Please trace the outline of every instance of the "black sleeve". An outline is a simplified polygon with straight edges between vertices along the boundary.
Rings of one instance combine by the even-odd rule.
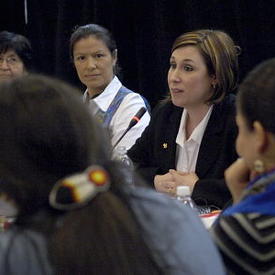
[[[197,161],[201,163],[202,159],[206,159],[211,160],[207,167],[207,172],[202,172],[203,168],[200,164],[200,169],[196,170],[197,175],[200,178],[195,185],[192,195],[193,199],[201,205],[209,205],[222,209],[232,199],[224,178],[224,172],[238,157],[235,147],[235,142],[238,132],[238,131],[235,121],[235,104],[234,97],[229,97],[216,107],[215,114],[213,110],[212,122],[209,121],[212,129],[216,127],[217,123],[222,122],[222,127],[217,126],[220,130],[212,134],[205,133],[205,136],[201,145],[200,152],[199,159]],[[206,165],[206,161],[202,162]]]
[[[231,195],[229,190],[228,189],[224,179],[211,179],[207,178],[209,179],[200,179],[195,185],[192,195],[193,200],[199,205],[206,205],[212,207],[210,208],[215,208],[222,209],[231,199]]]
[[[155,162],[154,149],[154,136],[155,138],[157,119],[159,110],[158,105],[153,111],[151,119],[149,124],[144,131],[139,139],[137,139],[136,143],[129,149],[127,153],[134,163],[136,171],[144,178],[149,185],[153,187],[154,178],[159,168]]]
[[[153,187],[153,182],[155,175],[159,174],[160,175],[167,173],[171,169],[175,169],[176,136],[178,132],[178,129],[182,112],[183,109],[173,105],[171,101],[162,102],[155,107],[152,114],[151,120],[148,126],[144,131],[141,137],[137,140],[135,144],[128,152],[129,156],[135,164],[137,172],[147,181],[149,185]]]
[[[223,259],[226,268],[229,274],[274,274],[275,259],[274,252],[274,218],[275,217],[257,213],[236,213],[232,215],[221,215],[212,227],[210,231]]]

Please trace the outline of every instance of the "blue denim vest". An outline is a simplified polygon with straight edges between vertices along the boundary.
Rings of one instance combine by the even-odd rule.
[[[103,125],[104,128],[108,128],[113,117],[115,113],[119,107],[125,96],[126,96],[130,93],[132,93],[132,91],[123,86],[119,89],[119,90],[114,98],[111,103],[106,112],[104,112],[100,110],[96,115],[98,119]],[[142,96],[143,99],[148,112],[152,111],[151,110],[150,106],[147,100],[143,97]]]

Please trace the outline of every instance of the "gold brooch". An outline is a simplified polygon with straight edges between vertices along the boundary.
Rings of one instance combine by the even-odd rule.
[[[164,149],[167,149],[168,148],[168,144],[167,143],[163,143],[163,145],[162,145]]]

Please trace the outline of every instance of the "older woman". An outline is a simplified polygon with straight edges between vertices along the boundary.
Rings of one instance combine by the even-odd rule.
[[[237,151],[241,158],[236,161],[226,170],[225,177],[233,198],[233,206],[225,210],[217,222],[213,229],[214,238],[222,254],[226,266],[230,274],[275,274],[275,238],[274,234],[275,226],[275,123],[274,119],[275,113],[275,77],[275,59],[271,59],[257,66],[246,78],[241,85],[238,93],[237,102],[237,123],[239,132],[236,144]]]
[[[7,80],[23,75],[31,69],[32,65],[32,52],[31,45],[28,39],[22,35],[6,31],[2,31],[0,34],[0,82]]]
[[[224,170],[237,158],[234,147],[235,139],[237,132],[234,119],[235,115],[234,96],[230,93],[235,91],[237,84],[238,62],[238,48],[234,44],[231,38],[224,32],[215,30],[198,30],[183,34],[176,39],[172,47],[170,61],[170,68],[168,74],[168,82],[171,98],[154,110],[151,122],[140,138],[128,153],[137,166],[139,171],[158,191],[174,195],[178,185],[186,185],[191,188],[193,199],[200,205],[209,205],[220,208],[224,206],[231,197],[223,179]]]
[[[143,107],[147,108],[147,102],[143,97],[123,86],[116,75],[117,71],[117,48],[116,43],[109,31],[101,26],[94,24],[89,24],[77,28],[71,36],[70,43],[70,53],[80,81],[88,88],[84,95],[84,99],[88,104],[97,106],[94,110],[94,115],[102,122],[104,126],[110,130],[112,145],[114,146],[127,128],[131,120],[138,111]],[[150,116],[147,111],[139,122],[131,129],[119,143],[120,146],[125,146],[127,150],[134,144],[136,140],[141,134],[148,124],[150,120]]]

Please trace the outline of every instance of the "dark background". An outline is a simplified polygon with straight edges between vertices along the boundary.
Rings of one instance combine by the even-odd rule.
[[[31,41],[34,51],[37,71],[43,73],[61,78],[83,89],[69,60],[68,41],[74,26],[90,23],[98,23],[108,28],[113,34],[117,42],[119,63],[122,68],[124,85],[144,95],[153,107],[167,92],[166,76],[169,62],[170,47],[175,38],[183,32],[200,28],[220,29],[228,32],[235,41],[243,49],[240,58],[240,80],[244,77],[247,72],[258,63],[268,58],[275,56],[275,0],[265,0],[251,1],[245,0],[126,0],[27,0],[28,12],[28,23],[25,25],[24,6],[24,0],[8,0],[1,3],[0,29],[20,33],[28,37]]]

